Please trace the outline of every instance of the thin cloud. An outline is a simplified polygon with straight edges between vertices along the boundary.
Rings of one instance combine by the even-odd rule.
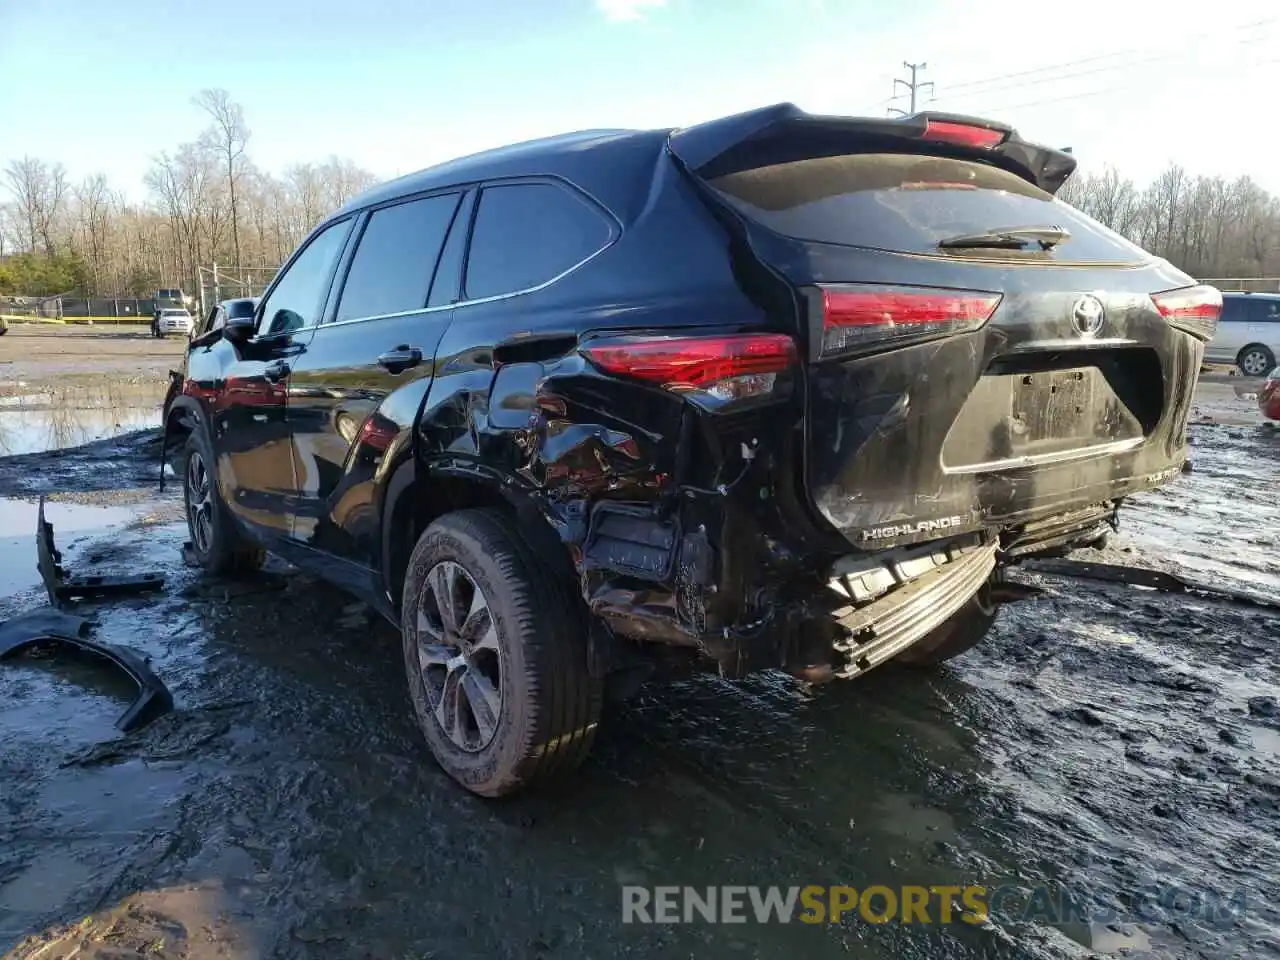
[[[596,7],[609,20],[613,22],[634,22],[642,19],[651,11],[665,6],[667,0],[595,0]]]

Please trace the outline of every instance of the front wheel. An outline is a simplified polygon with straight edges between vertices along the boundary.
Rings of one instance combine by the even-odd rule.
[[[213,468],[214,459],[202,432],[197,427],[188,438],[184,452],[184,503],[193,555],[200,566],[210,573],[250,572],[261,567],[265,560],[265,551],[245,541],[237,529],[221,496]]]
[[[403,648],[409,690],[420,728],[440,766],[463,787],[485,797],[503,796],[574,769],[589,754],[600,712],[602,685],[587,672],[586,612],[569,588],[573,585],[535,553],[512,517],[495,510],[463,510],[439,518],[423,533],[412,554],[404,583],[401,620]]]

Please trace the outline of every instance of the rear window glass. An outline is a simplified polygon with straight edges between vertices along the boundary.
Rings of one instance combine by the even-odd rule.
[[[860,154],[808,159],[756,168],[710,179],[710,185],[749,218],[781,234],[803,240],[917,253],[945,253],[937,247],[940,241],[964,235],[1018,227],[1059,226],[1072,236],[1046,254],[1031,244],[1035,257],[1058,260],[1133,261],[1145,258],[1141,249],[1097,222],[1012,173],[980,163],[956,159],[904,154]],[[1024,251],[950,250],[956,256],[1020,254]]]

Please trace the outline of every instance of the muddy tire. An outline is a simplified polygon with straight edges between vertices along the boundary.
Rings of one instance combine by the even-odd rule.
[[[932,667],[959,656],[974,647],[986,637],[998,615],[999,605],[991,600],[991,584],[990,580],[966,605],[930,635],[895,657],[893,662],[914,667]]]
[[[204,570],[215,575],[255,571],[263,565],[266,555],[263,549],[246,541],[237,529],[218,488],[212,453],[202,431],[198,427],[188,436],[183,455],[183,482],[184,504],[193,556]]]
[[[1237,365],[1243,375],[1254,377],[1265,377],[1276,365],[1276,360],[1272,351],[1265,346],[1258,344],[1253,344],[1244,348],[1237,357]]]
[[[420,727],[439,765],[460,784],[480,796],[501,797],[571,771],[587,756],[593,742],[601,704],[601,683],[588,675],[586,612],[572,591],[573,581],[544,556],[537,555],[513,518],[496,510],[462,510],[439,518],[422,534],[411,556],[404,584],[401,623],[408,687]]]

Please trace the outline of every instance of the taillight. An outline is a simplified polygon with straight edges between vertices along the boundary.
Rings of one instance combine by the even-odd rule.
[[[1206,285],[1198,285],[1153,294],[1151,298],[1159,312],[1171,325],[1205,341],[1211,340],[1215,333],[1223,302],[1221,292],[1216,288]]]
[[[927,119],[923,139],[979,149],[990,149],[1001,143],[1005,138],[1005,132],[985,127],[957,122]]]
[[[784,395],[790,388],[797,355],[793,339],[782,334],[763,333],[719,336],[624,336],[593,341],[582,347],[582,353],[598,368],[608,373],[649,383],[682,395],[708,409],[718,410],[727,406]]]
[[[822,353],[826,355],[874,347],[886,347],[970,332],[983,326],[994,312],[1001,299],[1001,294],[970,291],[900,287],[845,287],[821,287],[822,307]]]

